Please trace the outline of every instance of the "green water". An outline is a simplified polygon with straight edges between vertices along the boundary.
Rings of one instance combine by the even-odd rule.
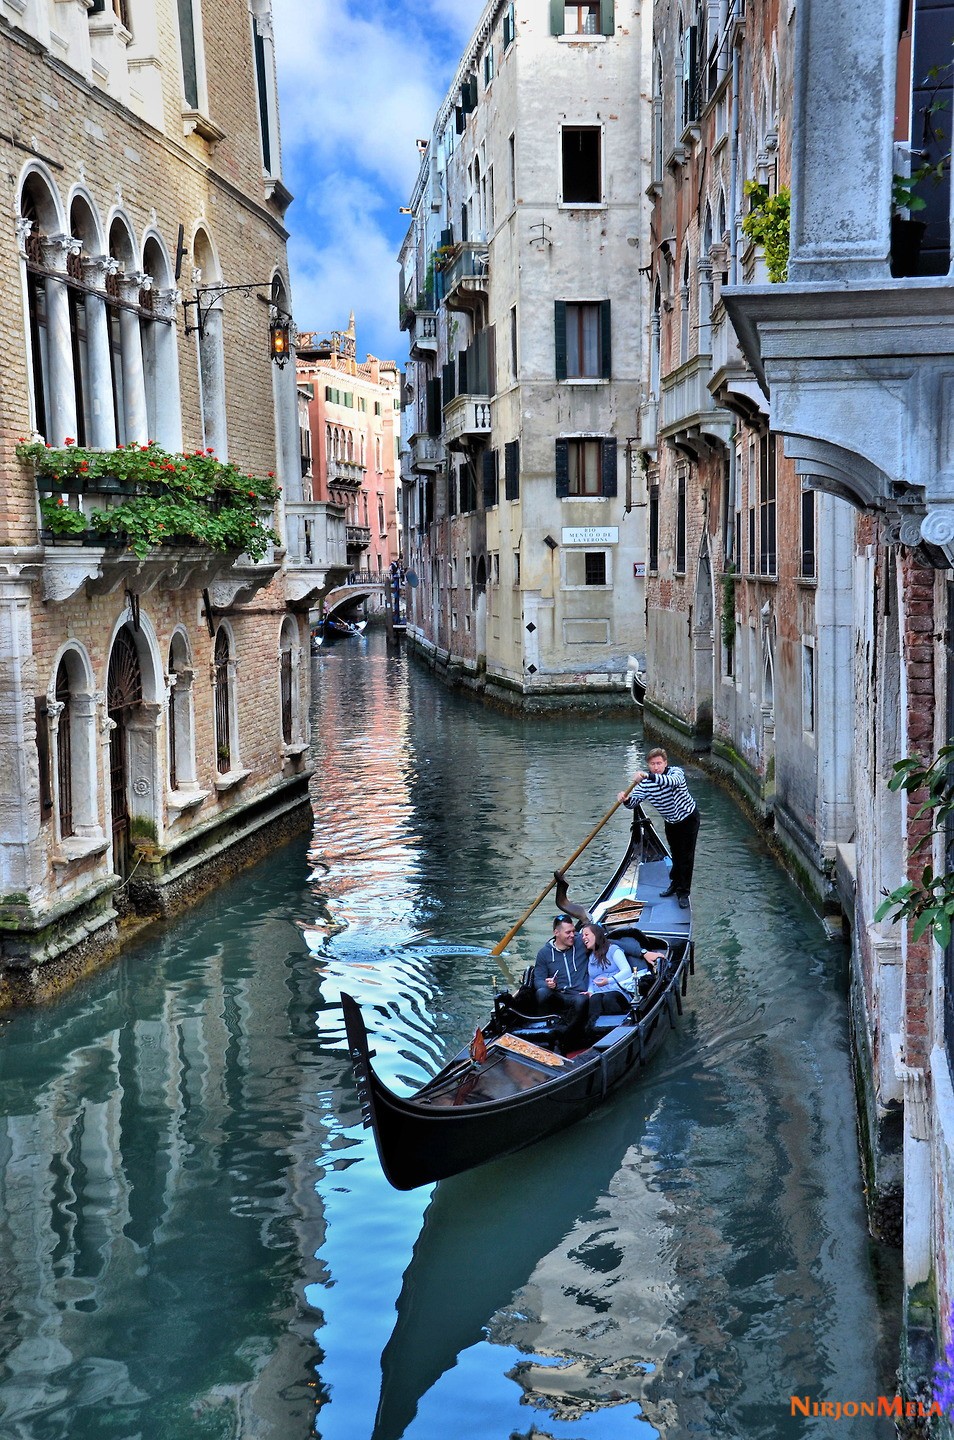
[[[336,995],[347,987],[366,1008],[382,1073],[398,1085],[430,1074],[485,1014],[497,965],[485,953],[605,811],[643,748],[638,718],[583,723],[515,720],[460,701],[372,637],[344,643],[315,661],[316,827],[313,842],[288,846],[51,1008],[0,1021],[0,1437],[4,1440],[170,1440],[188,1437],[353,1440],[525,1439],[614,1440],[847,1436],[850,1422],[792,1418],[790,1398],[865,1400],[891,1387],[893,1290],[889,1268],[866,1236],[849,1075],[843,951],[832,945],[731,803],[700,776],[692,782],[704,815],[694,896],[698,962],[682,1023],[648,1073],[587,1122],[514,1158],[420,1192],[397,1194],[383,1180],[353,1092]],[[627,822],[616,816],[573,869],[575,895],[592,895],[620,854]],[[549,912],[541,911],[511,949],[518,970],[548,933]],[[864,1435],[890,1436],[889,1422],[863,1420]]]

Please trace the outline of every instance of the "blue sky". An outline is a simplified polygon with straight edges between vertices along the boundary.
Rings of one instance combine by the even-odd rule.
[[[484,4],[479,0],[273,0],[280,101],[284,181],[296,198],[287,215],[294,316],[299,329],[325,331],[346,326],[351,307],[356,313],[359,360],[368,352],[403,363],[407,340],[398,329],[396,256],[408,224],[398,207],[406,205],[420,164],[414,140],[430,136],[433,118]]]

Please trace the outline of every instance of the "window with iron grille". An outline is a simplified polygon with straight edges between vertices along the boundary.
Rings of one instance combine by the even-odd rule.
[[[223,774],[230,772],[232,748],[231,738],[229,668],[230,652],[228,634],[220,627],[216,635],[214,654],[214,695],[216,758],[218,771]]]
[[[677,479],[675,551],[675,572],[684,575],[686,568],[686,473],[681,473]]]
[[[55,690],[55,699],[64,708],[60,711],[57,732],[57,760],[58,812],[60,835],[63,839],[74,834],[72,770],[72,724],[71,695],[68,671],[65,661],[61,661],[57,671]]]
[[[605,586],[607,582],[606,573],[606,553],[602,551],[589,552],[585,553],[585,585],[590,586]]]
[[[280,679],[281,699],[282,733],[283,741],[287,744],[291,744],[293,739],[293,689],[292,652],[290,648],[283,648],[280,655]]]

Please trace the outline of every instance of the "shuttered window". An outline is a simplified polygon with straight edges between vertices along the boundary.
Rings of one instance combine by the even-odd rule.
[[[615,437],[589,438],[558,439],[555,444],[555,487],[558,498],[595,497],[614,498],[617,494],[617,445]]]
[[[510,500],[519,500],[519,440],[514,440],[506,443],[504,448],[505,470],[505,499]]]
[[[583,4],[575,0],[550,0],[550,29],[552,35],[613,35],[615,31],[614,0],[583,0]]]
[[[555,373],[558,380],[570,378],[612,378],[610,300],[596,302],[572,302],[556,301],[554,309],[555,345]]]
[[[482,459],[483,483],[483,497],[484,509],[490,509],[498,504],[499,479],[499,452],[495,449],[484,451]]]

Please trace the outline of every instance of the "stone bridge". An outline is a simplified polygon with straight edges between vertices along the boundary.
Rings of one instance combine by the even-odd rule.
[[[326,595],[324,601],[324,613],[326,617],[341,616],[349,609],[373,596],[387,597],[390,588],[388,575],[373,575],[366,577],[359,576],[350,583],[334,587]]]

